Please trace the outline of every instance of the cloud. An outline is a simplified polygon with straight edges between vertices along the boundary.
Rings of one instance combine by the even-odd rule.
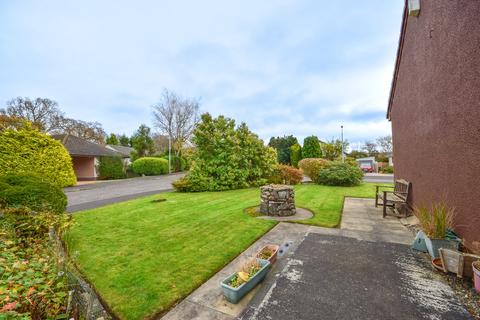
[[[301,138],[313,134],[325,139],[338,135],[342,123],[350,141],[366,140],[389,132],[389,124],[381,116],[385,111],[392,74],[403,4],[376,0],[365,3],[352,0],[333,2],[319,2],[311,0],[245,1],[161,1],[96,1],[66,2],[58,0],[33,1],[1,2],[0,10],[0,104],[15,96],[45,96],[57,100],[68,116],[103,123],[107,131],[131,134],[141,123],[151,124],[151,106],[159,99],[163,88],[173,89],[182,95],[201,98],[201,109],[215,115],[222,114],[246,123],[266,141],[271,136],[293,134]]]

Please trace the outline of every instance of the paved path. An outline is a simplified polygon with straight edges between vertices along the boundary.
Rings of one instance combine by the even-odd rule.
[[[66,188],[63,190],[67,196],[68,200],[67,212],[72,212],[94,208],[113,203],[127,200],[143,196],[172,190],[171,183],[184,175],[184,173],[173,174],[160,176],[143,177],[120,180],[101,182]]]
[[[459,303],[453,292],[440,275],[434,272],[422,254],[411,251],[409,246],[414,236],[394,218],[383,220],[379,209],[374,209],[373,200],[346,198],[341,229],[333,229],[288,223],[280,223],[224,268],[186,298],[161,319],[168,320],[191,319],[244,320],[343,319],[471,319],[465,308]],[[281,250],[277,261],[262,284],[255,288],[236,305],[227,302],[223,297],[219,284],[221,280],[239,269],[242,264],[252,258],[261,247],[269,243],[281,244]]]

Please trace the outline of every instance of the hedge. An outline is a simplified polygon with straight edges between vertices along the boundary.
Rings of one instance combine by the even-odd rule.
[[[125,178],[126,175],[123,162],[121,158],[117,156],[104,156],[99,158],[99,173],[101,179],[120,179]]]
[[[27,208],[33,211],[41,212],[46,211],[57,213],[62,213],[65,211],[67,204],[67,199],[61,188],[47,181],[43,178],[38,176],[16,175],[5,175],[0,177],[0,206],[8,208]]]
[[[152,157],[144,157],[136,160],[132,163],[132,168],[134,172],[140,175],[157,175],[166,174],[168,171],[168,161],[162,158]]]
[[[74,185],[76,181],[71,158],[64,146],[58,141],[45,134],[30,128],[24,128],[19,130],[9,129],[0,132],[0,143],[1,147],[0,154],[0,175],[13,174],[17,174],[36,175],[44,177],[57,186],[62,187]]]

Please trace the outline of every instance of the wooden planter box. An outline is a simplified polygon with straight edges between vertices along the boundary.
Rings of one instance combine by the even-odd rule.
[[[475,261],[480,260],[480,256],[461,252],[449,249],[441,248],[439,250],[439,254],[442,261],[443,267],[443,272],[451,272],[456,274],[461,277],[473,278],[473,274],[472,263]]]

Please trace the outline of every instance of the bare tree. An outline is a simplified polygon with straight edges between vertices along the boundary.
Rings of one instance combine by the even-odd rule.
[[[43,131],[49,133],[59,128],[61,120],[63,117],[63,112],[58,108],[58,103],[47,98],[37,98],[33,100],[29,98],[18,97],[7,102],[7,107],[0,109],[0,114],[25,119],[31,122]]]
[[[363,147],[363,150],[368,153],[369,156],[374,156],[377,154],[378,154],[377,146],[374,142],[370,141],[366,141]]]
[[[198,121],[199,103],[197,99],[182,98],[175,93],[165,89],[159,102],[153,106],[154,125],[162,133],[170,137],[173,143],[173,147],[175,155],[179,156],[182,148],[186,142],[190,139],[195,126]]]
[[[105,140],[106,134],[102,126],[99,122],[89,122],[62,117],[59,124],[59,128],[53,131],[53,133],[64,134],[68,134],[72,135],[97,143],[101,144],[105,144]]]
[[[386,135],[388,136],[379,137],[377,140],[377,144],[380,148],[382,152],[387,153],[392,152],[393,150],[392,136],[390,135]]]

